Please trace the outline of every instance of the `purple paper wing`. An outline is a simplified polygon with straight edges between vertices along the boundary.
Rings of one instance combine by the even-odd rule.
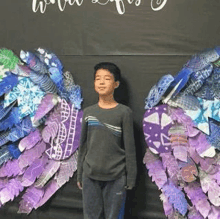
[[[211,206],[207,199],[207,196],[203,193],[202,189],[199,184],[198,182],[193,182],[184,187],[184,189],[188,197],[191,201],[192,203],[195,207],[201,214],[205,219],[208,215],[211,209]]]
[[[20,151],[24,151],[25,149],[28,150],[32,148],[42,139],[40,131],[37,128],[34,132],[33,130],[29,135],[22,139],[19,143],[19,147]]]
[[[49,160],[49,161],[44,170],[38,179],[35,183],[34,186],[37,188],[42,188],[48,181],[58,170],[60,167],[60,163],[59,161]]]
[[[152,176],[152,181],[155,182],[159,189],[161,189],[167,181],[167,176],[164,168],[162,163],[158,157],[150,152],[151,151],[147,149],[147,153],[146,151],[145,156],[143,162],[144,162],[146,166],[149,171],[148,173],[151,178]]]
[[[24,189],[19,179],[16,178],[14,179],[9,180],[9,181],[6,185],[0,192],[0,203],[3,204],[4,204],[9,201],[14,199],[15,197],[19,195],[20,192]]]
[[[62,187],[65,183],[69,181],[69,178],[73,176],[73,174],[77,169],[77,163],[78,151],[76,151],[71,157],[63,161],[61,161],[60,169],[59,170],[56,174],[54,178],[56,180],[58,187]]]
[[[18,160],[19,162],[19,167],[22,169],[32,164],[34,160],[42,156],[42,155],[46,149],[46,144],[42,141],[38,143],[34,148],[27,150],[20,156]]]
[[[42,157],[35,160],[34,161],[26,170],[22,178],[22,185],[26,187],[31,186],[33,184],[37,177],[39,177],[42,172],[43,172],[48,161],[48,157],[46,156],[42,156]]]
[[[44,191],[40,189],[34,188],[36,187],[31,186],[26,190],[24,195],[22,196],[22,200],[19,207],[18,213],[24,213],[28,214],[33,210],[31,209],[36,208],[37,205],[40,200],[43,196],[44,195]]]

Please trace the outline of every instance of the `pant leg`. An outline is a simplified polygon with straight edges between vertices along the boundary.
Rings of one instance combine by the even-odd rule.
[[[83,209],[84,219],[103,219],[103,201],[101,187],[99,181],[94,180],[87,177],[83,176],[82,182],[83,190],[82,188],[83,200]]]
[[[126,177],[125,175],[120,178],[116,180],[112,181],[108,181],[103,189],[103,195],[104,209],[105,219],[123,219],[124,217],[124,211],[126,196],[126,192],[125,188],[126,182]]]

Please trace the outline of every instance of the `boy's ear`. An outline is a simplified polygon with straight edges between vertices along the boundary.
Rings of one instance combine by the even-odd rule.
[[[116,85],[115,89],[119,87],[120,83],[119,81],[116,81]]]

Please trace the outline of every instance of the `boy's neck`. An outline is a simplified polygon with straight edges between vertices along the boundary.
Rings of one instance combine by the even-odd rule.
[[[99,96],[99,100],[98,103],[99,107],[109,109],[109,108],[113,108],[117,106],[118,104],[114,99],[113,95],[111,96]]]

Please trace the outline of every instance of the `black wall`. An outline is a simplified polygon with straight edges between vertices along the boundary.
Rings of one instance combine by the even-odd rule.
[[[124,1],[126,12],[122,15],[118,14],[114,2],[110,2],[104,6],[92,3],[88,0],[80,6],[75,5],[71,6],[67,5],[63,13],[58,9],[57,4],[47,6],[47,10],[44,14],[32,12],[32,0],[9,0],[0,2],[0,28],[1,32],[0,47],[11,49],[18,55],[21,49],[30,50],[40,46],[48,48],[58,55],[67,70],[71,71],[77,84],[81,85],[84,99],[83,108],[97,102],[97,96],[93,88],[93,66],[97,63],[103,61],[110,61],[116,63],[121,69],[123,78],[122,83],[116,92],[119,101],[127,105],[134,111],[134,125],[138,164],[138,175],[136,188],[128,193],[125,219],[136,218],[160,219],[165,218],[157,187],[151,181],[142,162],[146,146],[142,131],[142,120],[144,112],[144,100],[150,89],[162,75],[169,73],[174,74],[181,69],[183,64],[195,53],[205,48],[212,48],[220,44],[219,38],[220,34],[220,25],[219,20],[220,2],[215,0],[168,0],[163,9],[156,12],[151,9],[151,0],[142,1],[138,7],[133,4],[129,5],[128,1]],[[82,201],[81,192],[76,185],[75,175],[71,180],[54,195],[49,202],[39,209],[32,212],[29,216],[17,215],[19,196],[13,203],[9,203],[0,209],[0,218],[32,218],[48,219],[52,218],[67,219],[82,219]]]

